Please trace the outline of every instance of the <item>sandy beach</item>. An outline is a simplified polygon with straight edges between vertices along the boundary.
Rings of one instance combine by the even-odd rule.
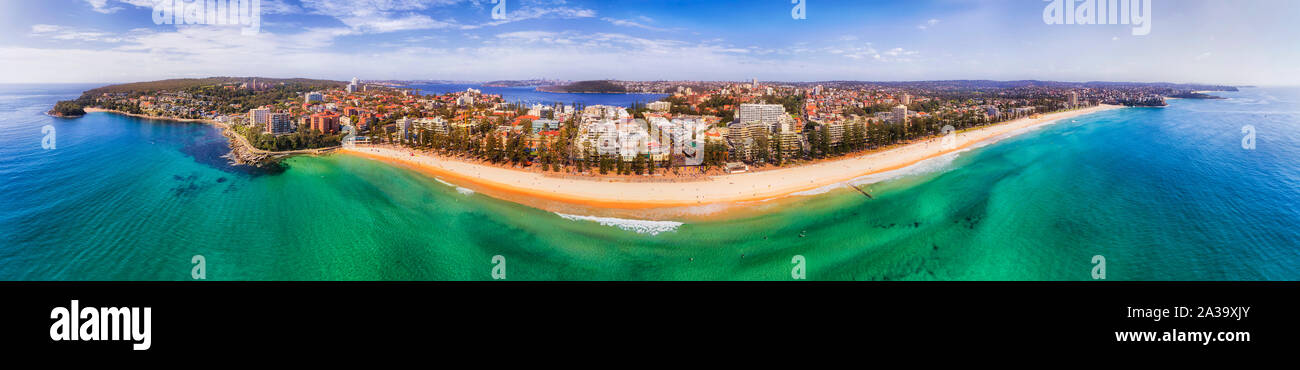
[[[523,196],[590,207],[628,209],[639,209],[726,204],[773,199],[849,181],[864,176],[902,169],[924,160],[960,150],[981,142],[1024,131],[1029,128],[1083,115],[1119,108],[1113,104],[1093,107],[1020,119],[958,133],[949,145],[944,145],[937,138],[828,161],[749,173],[721,175],[690,182],[630,182],[598,177],[588,179],[548,176],[542,173],[516,170],[441,157],[398,148],[369,146],[343,149],[343,153],[405,165],[446,181],[476,189],[489,190],[490,195],[517,195],[502,197],[517,201]]]

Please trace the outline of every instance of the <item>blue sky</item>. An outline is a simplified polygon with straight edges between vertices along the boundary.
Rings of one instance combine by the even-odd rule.
[[[1300,2],[1284,0],[1219,1],[1211,0],[1152,0],[1150,34],[1132,35],[1133,25],[1050,25],[1043,21],[1045,0],[966,1],[950,0],[869,1],[863,0],[805,0],[806,19],[792,19],[792,0],[687,1],[683,0],[506,0],[506,19],[492,19],[492,0],[261,0],[261,31],[247,36],[236,25],[155,25],[152,0],[0,0],[0,82],[116,82],[220,75],[323,78],[484,80],[541,78],[662,80],[671,79],[816,81],[827,80],[1039,79],[1073,81],[1154,81],[1276,85],[1300,85]]]

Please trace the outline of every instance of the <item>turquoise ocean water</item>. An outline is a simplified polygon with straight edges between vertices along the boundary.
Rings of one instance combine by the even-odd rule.
[[[1095,254],[1106,257],[1108,280],[1300,280],[1300,88],[1261,88],[1221,94],[1229,100],[1175,100],[1169,107],[1121,109],[1075,118],[992,144],[928,162],[893,175],[864,180],[876,199],[840,188],[769,206],[758,205],[746,216],[710,221],[682,219],[647,222],[562,215],[495,199],[398,167],[346,155],[291,158],[283,172],[268,173],[227,165],[225,140],[210,126],[144,120],[102,113],[71,120],[42,115],[57,100],[73,98],[91,85],[0,85],[0,231],[0,280],[189,280],[192,255],[203,255],[213,280],[489,280],[495,254],[505,256],[508,280],[790,280],[792,255],[804,255],[809,280],[1089,280]],[[57,148],[48,151],[40,146],[45,124],[55,127]],[[1242,149],[1243,125],[1256,128],[1256,149]]]

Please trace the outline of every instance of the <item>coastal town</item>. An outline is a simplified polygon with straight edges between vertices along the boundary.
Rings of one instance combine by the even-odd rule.
[[[256,151],[272,153],[347,147],[379,146],[427,152],[452,158],[526,170],[591,176],[648,176],[676,178],[772,169],[876,150],[997,123],[1101,105],[1163,106],[1167,97],[1192,95],[1197,90],[1227,89],[1231,87],[1156,84],[954,81],[895,83],[838,82],[811,83],[662,81],[658,82],[603,81],[583,85],[667,95],[661,100],[624,106],[512,102],[506,97],[476,89],[427,95],[393,82],[368,83],[356,78],[346,82],[243,78],[198,80],[156,84],[154,89],[129,84],[90,91],[75,102],[60,102],[62,108],[72,105],[156,118],[210,121],[231,129]]]

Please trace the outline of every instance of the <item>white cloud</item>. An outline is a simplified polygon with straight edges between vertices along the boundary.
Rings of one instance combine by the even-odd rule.
[[[701,42],[639,37],[620,33],[594,33],[571,31],[522,31],[503,33],[482,40],[476,47],[397,46],[372,52],[328,52],[336,37],[356,32],[350,27],[321,28],[295,34],[260,33],[254,36],[241,36],[237,28],[198,25],[177,27],[175,31],[140,29],[119,35],[120,42],[103,49],[80,48],[48,49],[0,46],[0,70],[22,72],[7,74],[11,81],[73,82],[78,81],[133,81],[222,75],[284,77],[344,78],[356,75],[379,79],[415,79],[422,78],[491,79],[551,76],[579,79],[676,77],[703,79],[732,78],[730,74],[771,76],[776,72],[799,70],[802,62],[763,60],[754,55],[773,51],[752,47],[735,47],[716,40]],[[32,27],[44,38],[70,31],[63,27],[44,25]],[[91,71],[83,67],[86,60],[95,60],[98,67]],[[846,71],[832,64],[818,67],[830,71]]]
[[[48,33],[57,31],[61,29],[61,27],[56,25],[42,24],[36,24],[31,27],[31,32],[35,34]]]
[[[477,5],[493,6],[484,0],[302,0],[303,7],[310,13],[336,18],[346,26],[359,33],[383,33],[414,30],[457,28],[467,30],[499,25],[533,19],[548,18],[570,19],[596,17],[596,12],[590,9],[544,5],[564,4],[564,1],[532,1],[507,12],[505,19],[489,21],[481,24],[464,24],[452,19],[436,19],[422,12],[436,8],[468,3]]]
[[[634,28],[620,28],[594,12],[554,1],[523,4],[500,23],[470,24],[476,21],[489,22],[488,13],[460,20],[440,19],[443,10],[432,7],[453,4],[487,4],[488,0],[402,1],[346,1],[306,0],[299,10],[337,20],[316,28],[280,27],[252,36],[241,36],[236,27],[204,26],[154,27],[115,33],[69,25],[31,24],[27,37],[38,42],[5,44],[0,49],[1,82],[53,82],[134,81],[220,75],[252,75],[278,77],[417,79],[486,80],[543,77],[574,79],[616,78],[627,79],[733,79],[757,76],[766,80],[869,79],[929,79],[968,78],[1021,79],[1210,80],[1253,82],[1281,76],[1300,76],[1289,59],[1237,58],[1231,61],[1211,54],[1198,55],[1194,50],[1213,50],[1212,45],[1185,46],[1183,51],[1150,55],[1159,68],[1117,63],[1112,70],[1067,69],[1068,64],[1050,59],[1051,52],[981,56],[983,35],[944,47],[900,38],[878,48],[839,32],[782,45],[709,31],[697,36],[649,33]],[[439,32],[414,32],[367,37],[345,49],[335,45],[341,36],[441,27]],[[481,27],[540,18],[586,18],[576,22],[517,23],[497,35]],[[1057,45],[1032,36],[1017,43],[1027,50]],[[659,27],[652,19],[625,15],[621,20]],[[130,1],[102,0],[102,8],[135,6]],[[1141,39],[1126,38],[1124,43],[1144,48]],[[927,29],[942,29],[937,20],[923,23]],[[762,48],[734,42],[762,42]],[[905,20],[900,26],[904,30],[916,20]],[[85,68],[87,61],[95,61],[96,69]],[[966,27],[967,21],[946,20]],[[589,23],[604,27],[592,32]],[[580,22],[584,31],[572,31]],[[1193,58],[1201,62],[1178,64]]]
[[[631,27],[639,28],[654,31],[667,31],[667,29],[663,28],[656,27],[644,24],[636,21],[624,19],[618,19],[607,17],[602,18],[602,20],[618,26]],[[643,16],[638,18],[649,19]]]
[[[54,40],[67,41],[117,43],[124,40],[116,34],[89,29],[65,27],[56,25],[42,24],[36,24],[31,27],[31,36],[39,38],[45,38]]]
[[[555,32],[543,31],[518,31],[499,34],[495,37],[502,39],[509,39],[513,41],[538,42],[550,42],[556,39],[559,34]]]
[[[883,63],[896,62],[912,62],[919,61],[915,58],[920,55],[920,51],[909,50],[899,47],[893,48],[882,52],[874,48],[873,44],[868,42],[862,45],[852,45],[845,47],[831,47],[823,48],[822,51],[834,55],[839,55],[857,61],[869,60]]]
[[[287,3],[283,0],[262,0],[261,7],[263,12],[267,14],[295,14],[302,13],[304,10],[295,5]],[[152,0],[143,0],[147,2]]]
[[[109,14],[113,13],[121,9],[121,7],[110,7],[108,3],[110,0],[85,0],[88,4],[92,6],[92,10],[100,13]]]
[[[382,33],[411,30],[448,28],[456,25],[453,20],[436,20],[431,17],[415,12],[433,7],[451,5],[463,2],[459,0],[437,0],[429,1],[407,0],[303,0],[302,4],[311,13],[335,18],[356,32],[369,33]]]
[[[345,24],[347,24],[360,31],[367,32],[383,33],[410,30],[439,29],[452,27],[456,25],[453,21],[440,21],[424,15],[418,14],[408,14],[400,16],[379,18],[369,18],[363,19],[351,18],[343,20]]]
[[[119,3],[142,8],[148,8],[152,9],[160,0],[83,0],[91,6],[93,11],[106,14],[111,14],[123,9],[123,7],[110,5],[114,3]],[[284,2],[284,0],[261,0],[260,5],[263,14],[291,14],[301,12],[301,9],[294,5]]]
[[[938,19],[934,19],[932,18],[921,24],[916,27],[921,30],[926,30],[942,22]]]
[[[513,11],[508,11],[505,19],[492,21],[481,24],[473,25],[465,25],[460,28],[468,30],[501,25],[528,20],[547,18],[565,19],[588,18],[593,18],[598,14],[593,10],[582,8],[560,7],[551,7],[526,5]]]

